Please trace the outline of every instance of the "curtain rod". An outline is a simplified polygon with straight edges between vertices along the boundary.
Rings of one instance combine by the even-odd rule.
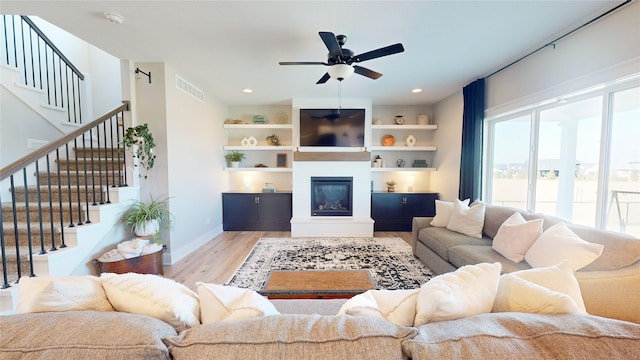
[[[600,15],[587,22],[555,39],[540,47],[523,56],[507,65],[492,73],[486,76],[485,79],[490,77],[506,69],[528,57],[550,46],[551,46],[555,49],[557,42],[579,30],[580,30],[595,22],[622,7],[633,1],[631,0],[626,0],[625,2],[620,4]]]

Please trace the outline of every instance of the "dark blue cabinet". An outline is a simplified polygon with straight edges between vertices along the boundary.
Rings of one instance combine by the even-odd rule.
[[[437,193],[407,193],[373,192],[371,202],[371,216],[375,222],[374,225],[374,231],[411,231],[411,226],[413,217],[420,216],[435,216],[435,200],[439,198]]]

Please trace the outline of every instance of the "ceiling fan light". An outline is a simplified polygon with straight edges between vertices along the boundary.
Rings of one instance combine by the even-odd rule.
[[[331,77],[340,81],[341,81],[348,78],[354,73],[354,69],[351,65],[343,64],[335,64],[330,67],[327,72],[328,72]]]

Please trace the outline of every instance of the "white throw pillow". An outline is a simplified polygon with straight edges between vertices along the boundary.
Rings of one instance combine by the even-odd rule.
[[[43,312],[74,311],[79,310],[114,311],[114,309],[108,300],[100,280],[97,276],[85,276],[53,277],[22,277],[19,282],[18,287],[18,294],[17,313]]]
[[[463,202],[458,200],[454,203],[449,222],[446,227],[450,230],[464,234],[471,237],[482,238],[482,232],[484,224],[485,209],[486,205],[485,203],[479,201],[475,201],[469,207]]]
[[[501,276],[495,302],[492,312],[520,312],[553,314],[568,313],[582,313],[586,315],[586,311],[578,281],[575,277],[574,272],[566,260],[555,266],[518,271]]]
[[[436,214],[430,223],[431,226],[436,227],[446,227],[450,220],[451,214],[453,207],[453,202],[448,202],[439,200],[435,200],[435,210]],[[467,206],[469,202],[469,199],[466,199],[462,202]]]
[[[512,216],[507,219],[499,228],[492,242],[492,248],[506,258],[516,263],[523,261],[527,251],[531,246],[543,232],[543,219],[536,219],[527,222],[520,213],[516,212]]]
[[[201,313],[201,319],[203,324],[217,322],[252,318],[279,314],[274,305],[266,298],[254,291],[237,287],[197,282],[196,285],[199,297]]]
[[[560,222],[543,232],[525,254],[525,261],[534,268],[551,266],[558,264],[564,260],[568,260],[573,270],[576,271],[588,265],[598,258],[602,253],[604,246],[600,244],[591,243],[584,240],[579,237],[572,231],[567,226],[564,222]]]
[[[500,277],[501,263],[491,263],[485,263],[464,266],[451,273],[446,273],[433,278],[422,286],[418,295],[416,303],[416,316],[414,322],[414,327],[427,323],[462,318],[483,313],[489,313],[493,306],[497,291]]]
[[[370,316],[380,318],[394,323],[401,326],[413,326],[416,312],[416,299],[420,289],[411,289],[409,290],[369,290],[364,293],[355,296],[345,302],[339,311],[337,315]]]
[[[103,273],[100,278],[108,298],[116,310],[120,311],[147,315],[164,321],[170,324],[179,331],[199,324],[200,311],[197,294],[185,286],[172,280],[155,275],[130,273],[124,274]]]

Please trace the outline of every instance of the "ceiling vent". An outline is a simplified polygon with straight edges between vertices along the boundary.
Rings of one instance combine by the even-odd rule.
[[[186,93],[198,100],[204,103],[204,92],[189,82],[179,76],[176,75],[176,87]]]

